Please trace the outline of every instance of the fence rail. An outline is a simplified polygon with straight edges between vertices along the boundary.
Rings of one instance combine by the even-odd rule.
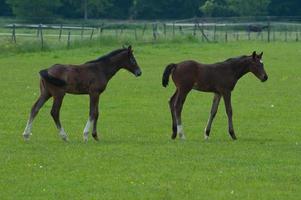
[[[201,18],[197,18],[185,20],[173,21],[149,21],[139,22],[135,21],[113,22],[103,22],[96,24],[52,24],[8,24],[0,28],[0,43],[6,40],[10,37],[11,42],[16,43],[22,42],[24,38],[41,41],[41,48],[43,48],[45,42],[50,43],[55,40],[61,42],[66,41],[69,48],[73,41],[86,39],[91,40],[95,38],[102,39],[100,38],[109,37],[119,39],[121,38],[130,40],[143,41],[169,40],[173,38],[194,38],[204,42],[224,42],[248,40],[257,40],[270,42],[277,41],[293,41],[298,42],[301,37],[301,16],[300,19],[296,19],[284,22],[283,20],[275,21],[275,18],[270,18],[263,20],[254,21],[254,19],[248,21],[246,20],[229,19],[223,20],[216,20]]]

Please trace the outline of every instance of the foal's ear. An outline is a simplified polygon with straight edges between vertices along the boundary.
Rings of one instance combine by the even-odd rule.
[[[260,60],[261,59],[263,55],[263,53],[262,51],[259,55]]]
[[[256,51],[253,51],[252,56],[253,59],[255,59],[257,55],[256,56]]]

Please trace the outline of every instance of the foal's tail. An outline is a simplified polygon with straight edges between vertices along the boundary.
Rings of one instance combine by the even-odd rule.
[[[44,79],[48,82],[56,86],[61,87],[66,85],[67,83],[65,81],[54,77],[49,74],[47,69],[43,69],[45,70],[42,70],[39,72],[41,77]]]
[[[167,87],[169,81],[169,77],[172,71],[176,66],[176,64],[170,64],[165,68],[162,78],[162,83],[163,87]]]

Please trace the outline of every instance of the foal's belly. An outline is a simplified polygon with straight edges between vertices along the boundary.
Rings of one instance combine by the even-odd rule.
[[[218,92],[216,88],[208,86],[202,86],[196,85],[192,88],[195,90],[205,92],[212,92],[217,93]]]
[[[72,94],[87,94],[89,91],[89,85],[83,84],[83,82],[77,82],[72,83],[69,83],[66,88],[66,92]]]
[[[199,80],[194,84],[193,89],[194,89],[198,91],[207,92],[218,92],[216,85],[210,82],[210,81],[203,80]]]

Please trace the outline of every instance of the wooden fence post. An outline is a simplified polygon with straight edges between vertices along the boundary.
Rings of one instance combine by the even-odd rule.
[[[60,27],[59,36],[59,41],[61,41],[61,38],[63,26],[61,23]]]
[[[175,22],[173,22],[172,30],[173,36],[174,38],[175,34]]]
[[[84,29],[84,25],[83,23],[81,30],[81,41],[83,39],[84,31],[85,27]]]
[[[92,40],[94,32],[94,28],[92,28],[92,31],[90,36],[90,40]]]
[[[179,31],[182,36],[184,33],[182,27],[183,26],[179,26]]]
[[[40,28],[41,24],[40,23],[37,27],[37,39],[40,35]]]
[[[271,26],[269,21],[268,24],[268,30],[267,28],[268,34],[268,44],[270,41],[270,32]]]
[[[153,24],[153,36],[154,40],[157,40],[157,32],[156,27],[157,29],[157,24]]]
[[[15,44],[16,42],[16,26],[17,25],[13,24],[12,31],[12,40]]]
[[[120,30],[120,35],[122,35],[124,30],[123,31],[124,27],[122,26]]]
[[[143,30],[142,33],[142,37],[143,37],[147,28],[147,24],[144,24]]]
[[[39,29],[40,34],[41,46],[42,51],[44,47],[43,31],[42,28],[42,24],[40,24],[39,27],[40,31]]]
[[[197,24],[195,22],[193,32],[193,36],[196,36]]]
[[[99,28],[99,37],[103,34],[104,28],[104,23],[102,23]]]
[[[68,34],[67,45],[68,48],[70,48],[71,38],[71,32],[69,30]]]
[[[205,38],[207,42],[211,42],[210,41],[206,35],[205,36],[204,30],[198,25],[200,24],[197,24],[198,28],[201,32],[202,36],[202,40]]]
[[[213,41],[216,41],[216,23],[214,26],[214,30]]]
[[[135,27],[134,31],[135,37],[136,42],[138,40],[137,31],[136,27]]]
[[[289,41],[288,40],[288,33],[286,28],[285,33],[285,42]]]

